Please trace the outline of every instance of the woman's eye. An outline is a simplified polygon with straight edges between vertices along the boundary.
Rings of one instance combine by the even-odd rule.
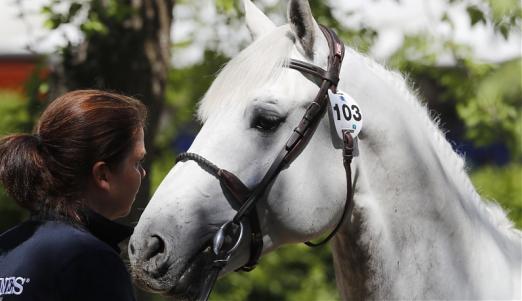
[[[253,120],[251,127],[265,133],[275,132],[279,126],[284,120],[283,118],[276,116],[271,116],[257,115]]]

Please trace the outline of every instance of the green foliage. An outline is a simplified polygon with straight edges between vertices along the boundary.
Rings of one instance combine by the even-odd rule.
[[[213,301],[274,300],[288,301],[297,300],[340,300],[336,289],[332,259],[328,246],[313,250],[301,244],[299,245],[286,246],[274,252],[263,257],[259,266],[253,271],[248,273],[242,272],[234,273],[219,281],[211,297]]]
[[[477,190],[481,195],[482,197],[499,203],[508,213],[509,218],[514,222],[517,228],[522,229],[522,164],[512,164],[504,167],[492,166],[485,166],[474,171],[471,175],[472,180]]]
[[[0,137],[10,134],[23,131],[29,119],[29,115],[26,109],[26,104],[23,97],[18,93],[7,91],[0,91]],[[4,189],[0,185],[0,233],[13,226],[25,217],[28,214],[23,210],[5,193]]]
[[[228,13],[229,13],[233,12],[235,8],[235,3],[238,1],[222,0],[216,0],[215,3],[216,3],[216,7],[221,11]]]
[[[495,66],[487,69],[483,76],[477,77],[477,81],[472,84],[477,86],[473,96],[467,100],[463,100],[457,104],[458,112],[465,122],[467,127],[467,136],[478,145],[485,145],[500,141],[504,141],[510,149],[514,159],[522,160],[522,80],[521,76],[522,68],[522,59],[515,59],[499,66]]]
[[[29,121],[30,117],[26,109],[24,98],[19,94],[15,92],[7,91],[0,91],[0,114],[2,117],[0,120],[0,137],[9,134],[17,132],[24,130],[23,129]]]
[[[454,66],[438,67],[433,64],[435,58],[431,56],[422,57],[417,60],[404,60],[408,48],[406,46],[391,59],[391,64],[397,68],[408,72],[414,83],[430,82],[437,90],[420,89],[424,98],[433,102],[448,102],[454,104],[460,118],[466,127],[465,136],[477,146],[484,146],[496,143],[503,143],[507,145],[513,160],[518,161],[522,160],[522,81],[521,77],[522,67],[522,60],[518,58],[499,64],[490,64],[477,62],[471,59],[460,60]]]
[[[477,7],[473,5],[467,7],[467,12],[470,17],[471,23],[471,25],[475,25],[480,22],[486,24],[487,21],[484,12]]]
[[[35,68],[26,81],[25,86],[25,91],[26,101],[25,105],[27,114],[29,115],[24,127],[20,128],[21,131],[29,132],[32,131],[37,119],[43,110],[48,104],[50,100],[48,98],[50,94],[50,78],[44,78],[42,75],[42,71],[46,64],[46,58],[42,57],[40,61],[36,62]]]
[[[516,0],[487,0],[491,12],[490,15],[494,28],[498,32],[506,39],[508,38],[511,31],[516,30],[520,31],[521,22],[522,16],[522,9],[520,1]]]
[[[46,18],[44,25],[50,29],[56,29],[64,24],[74,24],[79,25],[80,30],[88,37],[96,34],[105,35],[109,33],[109,29],[105,21],[109,19],[120,23],[130,18],[135,12],[130,4],[122,3],[122,1],[114,0],[103,1],[99,0],[86,1],[78,0],[52,0],[50,3],[42,7],[41,12]],[[86,17],[81,13],[86,11]]]
[[[467,3],[466,10],[470,19],[470,24],[473,26],[479,24],[492,24],[495,31],[500,34],[501,34],[506,40],[513,31],[520,31],[520,29],[522,18],[522,10],[520,1],[516,0],[484,0],[484,1]],[[459,0],[448,0],[449,3],[464,2]]]

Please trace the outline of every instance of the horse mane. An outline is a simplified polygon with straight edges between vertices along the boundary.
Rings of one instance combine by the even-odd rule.
[[[413,91],[410,87],[413,86],[409,80],[401,74],[395,71],[390,70],[364,55],[350,48],[346,48],[354,56],[362,60],[365,65],[378,77],[385,81],[397,90],[405,104],[414,109],[420,117],[426,129],[428,136],[432,137],[432,145],[440,157],[442,162],[447,162],[444,166],[448,174],[456,184],[457,187],[462,187],[463,191],[467,193],[467,201],[463,205],[467,207],[468,213],[475,208],[476,218],[493,226],[507,238],[519,244],[522,236],[522,231],[516,229],[512,221],[509,220],[506,213],[499,204],[491,200],[484,199],[478,194],[469,177],[464,155],[456,152],[445,136],[445,132],[441,130],[440,122],[440,118],[429,111],[426,104],[419,101],[420,97],[417,92]]]
[[[265,86],[277,81],[279,77],[285,69],[281,67],[287,62],[294,43],[293,38],[290,34],[290,30],[289,25],[284,25],[277,28],[273,31],[259,38],[252,43],[237,56],[230,60],[220,72],[200,102],[198,108],[198,119],[203,122],[211,115],[217,114],[219,110],[244,109],[252,99],[248,95],[249,91],[253,91],[261,89]]]

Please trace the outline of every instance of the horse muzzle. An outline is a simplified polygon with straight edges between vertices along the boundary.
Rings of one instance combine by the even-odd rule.
[[[179,258],[173,259],[172,252],[173,251],[167,240],[158,235],[149,236],[148,239],[138,238],[138,236],[133,235],[129,244],[129,255],[132,276],[136,284],[144,290],[165,295],[174,296],[176,300],[193,300],[199,291],[200,287],[198,283],[202,281],[205,268],[208,264],[208,254],[211,250],[207,247],[186,260]]]

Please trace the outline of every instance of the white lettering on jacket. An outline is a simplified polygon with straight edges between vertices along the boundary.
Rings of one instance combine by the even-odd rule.
[[[17,277],[0,277],[0,296],[13,295],[21,295],[23,291],[24,287],[24,284],[29,283],[30,279],[29,278]]]

